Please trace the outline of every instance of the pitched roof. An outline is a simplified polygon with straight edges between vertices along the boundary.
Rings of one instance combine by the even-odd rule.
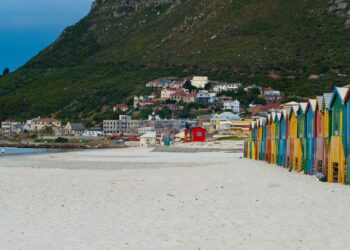
[[[283,109],[282,112],[283,117],[286,119],[287,119],[289,112],[288,111],[290,110],[286,109]]]
[[[272,121],[275,121],[276,117],[276,112],[271,112],[271,117]]]
[[[316,99],[309,99],[307,103],[307,106],[305,111],[309,110],[307,109],[311,107],[312,111],[315,112],[316,110],[316,106],[317,102]]]
[[[264,117],[259,117],[261,127],[262,126],[266,124],[266,118]]]
[[[58,120],[53,118],[44,117],[42,118],[36,118],[31,121],[35,123],[37,122],[41,122],[48,123],[60,122]]]
[[[339,97],[342,104],[344,104],[345,99],[349,90],[348,88],[336,87],[335,86],[333,93],[333,94],[330,101],[330,107],[332,106],[334,101],[337,96]]]
[[[139,138],[156,138],[156,134],[152,133],[148,133],[143,135]]]
[[[8,123],[12,123],[17,122],[15,120],[11,119],[6,119],[4,122]]]
[[[322,110],[323,109],[324,99],[323,101],[323,96],[318,96],[316,97],[317,103],[319,110]]]
[[[85,130],[85,126],[81,123],[69,123],[71,127],[72,130]]]
[[[283,113],[279,112],[277,114],[277,119],[278,121],[281,120],[282,114]]]
[[[115,108],[119,108],[117,109],[125,108],[129,108],[129,106],[125,104],[118,104],[113,107]]]
[[[176,92],[179,90],[175,88],[171,88],[169,87],[161,90],[164,91],[171,91]]]
[[[346,95],[347,95],[349,88],[344,88],[338,87],[336,88],[339,93],[339,94],[343,101],[344,101]]]
[[[265,105],[268,107],[266,108],[271,109],[279,109],[281,105],[280,103],[269,103]]]
[[[324,105],[326,109],[330,109],[330,105],[333,94],[334,93],[324,93],[323,96],[324,101]]]
[[[300,109],[304,114],[305,112],[307,107],[307,103],[300,103],[299,105]]]
[[[251,123],[251,127],[253,130],[256,126],[256,121],[252,121]]]

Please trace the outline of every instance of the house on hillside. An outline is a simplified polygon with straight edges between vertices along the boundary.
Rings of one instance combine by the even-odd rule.
[[[118,104],[113,107],[113,112],[121,111],[123,112],[127,112],[129,110],[129,106],[125,104]]]
[[[61,122],[58,120],[53,118],[45,117],[44,118],[38,117],[27,121],[26,124],[25,128],[29,130],[29,132],[46,132],[44,131],[52,132],[55,130],[60,129],[62,126]]]
[[[244,88],[244,91],[247,92],[253,89],[258,89],[261,95],[263,92],[262,87],[258,86],[254,84],[253,84],[251,85],[250,85]]]
[[[165,79],[157,79],[152,81],[151,81],[146,84],[146,87],[159,88],[165,88],[169,87],[170,84],[174,82],[173,80]]]
[[[193,79],[191,80],[191,84],[196,87],[199,88],[204,88],[207,83],[208,85],[209,81],[207,76],[193,76]]]
[[[265,98],[265,101],[268,103],[272,102],[276,102],[282,99],[282,93],[280,91],[272,89],[273,88],[266,88],[263,90],[263,94]]]
[[[20,123],[16,121],[11,119],[7,119],[1,123],[1,134],[4,136],[9,136],[14,134],[18,134],[22,132],[23,124]]]
[[[139,108],[142,109],[148,106],[153,106],[156,100],[154,97],[155,96],[141,96],[139,97],[135,96],[134,99],[134,107],[135,109]]]
[[[188,93],[183,91],[179,91],[173,94],[172,94],[170,99],[173,100],[177,101],[178,102],[182,102],[180,101],[187,103],[194,103],[196,99],[196,93]]]
[[[223,109],[226,110],[232,111],[234,113],[239,113],[240,111],[240,102],[237,100],[233,100],[235,101],[225,101],[223,104]]]
[[[171,83],[169,85],[170,88],[181,89],[183,88],[183,84],[184,85],[186,80],[176,80]]]
[[[85,126],[81,123],[72,123],[68,122],[65,127],[65,134],[68,136],[83,136],[86,130]]]
[[[236,91],[243,86],[241,85],[243,84],[237,83],[221,83],[214,85],[213,90],[213,91],[218,93],[219,92],[223,92]]]
[[[205,90],[202,90],[197,93],[196,102],[197,104],[201,105],[205,105],[214,103],[216,99],[215,93],[209,93],[209,92]]]
[[[174,88],[166,88],[162,90],[161,93],[161,99],[170,99],[172,94],[176,94],[174,93],[178,92],[178,89]]]

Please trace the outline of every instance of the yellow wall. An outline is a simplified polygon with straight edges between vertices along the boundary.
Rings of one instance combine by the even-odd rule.
[[[328,164],[328,182],[334,182],[335,173],[334,164],[338,164],[338,183],[342,183],[345,184],[345,172],[346,174],[345,167],[345,158],[342,141],[342,137],[340,136],[332,136],[330,143],[329,151]]]
[[[298,135],[298,122],[297,117],[296,117],[294,112],[291,112],[291,115],[289,121],[289,138],[292,139],[296,139]]]

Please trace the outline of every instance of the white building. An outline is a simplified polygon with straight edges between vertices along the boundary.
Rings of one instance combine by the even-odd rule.
[[[264,89],[263,93],[265,97],[266,102],[274,102],[280,100],[282,97],[282,95],[280,91],[271,89],[272,88],[268,88]]]
[[[206,84],[208,84],[209,81],[207,76],[194,76],[192,80],[191,79],[191,84],[196,87],[199,88],[204,88]]]
[[[234,121],[241,120],[241,119],[238,114],[234,114],[231,112],[224,112],[220,114],[217,114],[213,115],[210,121],[210,122],[212,125],[216,125],[218,121],[223,122],[230,121]]]
[[[220,84],[216,84],[213,88],[213,91],[216,92],[223,92],[236,91],[243,86],[241,85],[243,84],[237,83],[218,83]]]
[[[132,121],[131,116],[125,115],[120,115],[118,120],[104,120],[103,123],[103,130],[106,135],[125,134],[129,134],[138,133],[138,129],[142,127],[143,127],[143,125],[144,121],[140,120],[133,120]]]
[[[18,125],[20,125],[21,124],[13,120],[8,119],[1,123],[1,131],[3,136],[9,136],[17,132]]]
[[[234,113],[239,113],[240,111],[240,102],[237,100],[233,101],[225,101],[223,104],[223,109],[225,110],[229,110],[233,112]]]
[[[43,118],[39,117],[31,120],[27,120],[25,127],[24,125],[24,130],[26,130],[30,132],[44,132],[47,130],[53,130],[51,131],[60,130],[62,127],[62,125],[60,121],[56,119],[52,118],[45,117]]]
[[[102,137],[104,134],[102,129],[98,128],[92,128],[85,130],[85,132],[83,134],[84,137]]]
[[[148,133],[140,137],[140,147],[149,148],[147,147],[152,147],[156,146],[157,142],[156,138],[156,134],[154,133]]]
[[[202,90],[198,92],[196,98],[196,103],[201,105],[212,104],[217,100],[216,95],[215,93],[209,93],[209,92],[205,90]]]
[[[153,127],[142,127],[144,128],[139,128],[138,131],[139,134],[147,134],[149,133],[156,134],[156,129]]]

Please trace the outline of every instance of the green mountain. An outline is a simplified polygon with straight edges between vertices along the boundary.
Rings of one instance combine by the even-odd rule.
[[[77,24],[67,28],[55,42],[14,73],[0,78],[0,120],[10,117],[26,118],[38,115],[54,114],[60,118],[93,120],[100,120],[109,115],[108,111],[114,103],[125,102],[134,95],[145,91],[144,85],[147,81],[164,76],[190,76],[194,74],[207,74],[212,80],[241,81],[246,84],[254,83],[271,86],[285,91],[287,95],[313,95],[331,90],[333,84],[344,85],[350,80],[350,32],[347,19],[348,0],[300,0],[296,1],[286,0],[96,0],[88,15]]]

